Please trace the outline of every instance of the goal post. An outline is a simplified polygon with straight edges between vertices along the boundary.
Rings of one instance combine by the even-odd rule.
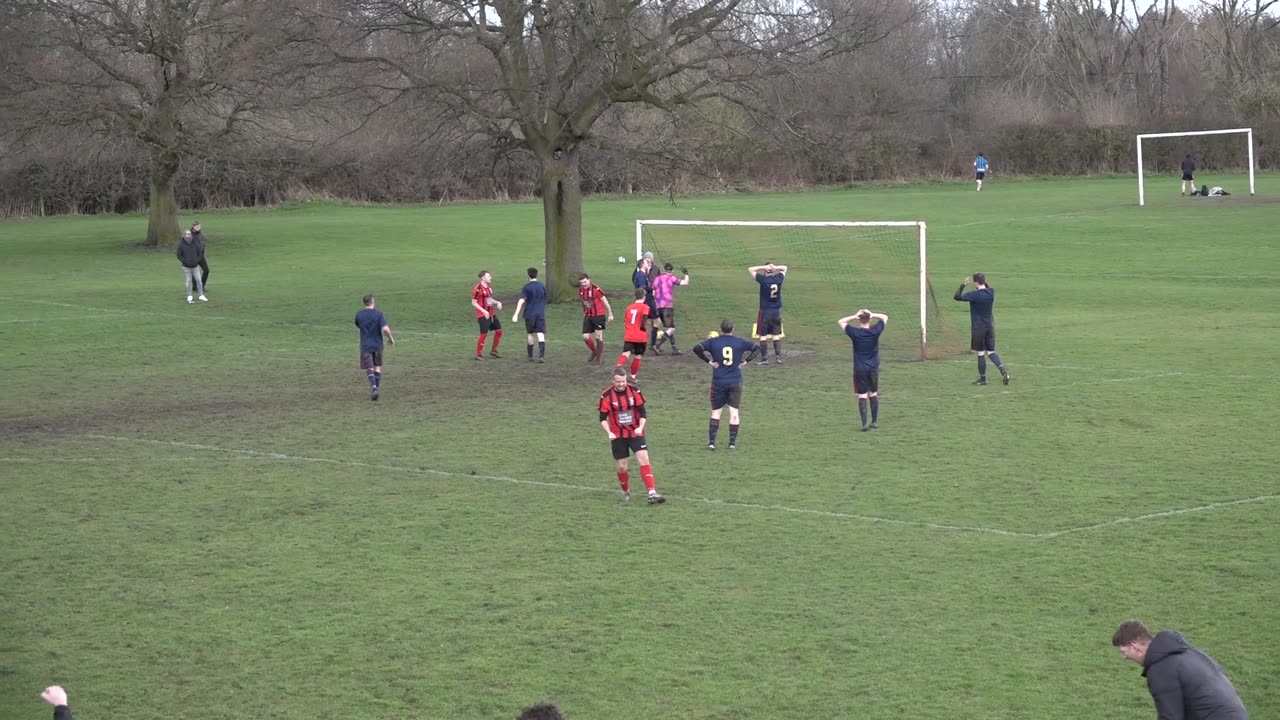
[[[848,304],[877,305],[892,316],[897,328],[917,326],[914,341],[906,341],[899,328],[890,355],[903,359],[924,359],[958,350],[958,335],[936,335],[946,325],[929,280],[927,260],[927,224],[923,221],[721,221],[639,219],[635,225],[635,256],[638,261],[647,250],[654,251],[659,271],[664,261],[690,267],[691,286],[676,291],[676,307],[680,316],[693,312],[693,321],[709,325],[697,328],[702,334],[711,329],[717,312],[726,317],[752,315],[756,312],[756,288],[742,274],[748,266],[770,262],[792,265],[784,293],[785,315],[784,333],[789,341],[821,347],[834,332],[834,319],[853,311]]]
[[[1137,134],[1136,140],[1139,206],[1145,205],[1145,190],[1143,156],[1143,140],[1165,138],[1236,134],[1241,134],[1245,136],[1247,151],[1247,166],[1250,196],[1255,194],[1255,167],[1253,133],[1252,128],[1235,128],[1214,130]]]

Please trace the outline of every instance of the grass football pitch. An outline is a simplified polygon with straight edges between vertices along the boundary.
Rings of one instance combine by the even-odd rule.
[[[590,199],[584,210],[586,262],[605,287],[627,287],[635,218],[928,221],[930,273],[950,323],[967,331],[967,309],[949,298],[960,278],[981,269],[996,288],[999,349],[1015,381],[976,388],[972,355],[883,366],[881,429],[859,433],[846,345],[833,320],[878,298],[853,296],[828,311],[829,337],[800,339],[827,352],[747,372],[740,449],[706,451],[707,370],[688,358],[647,358],[641,377],[651,407],[649,439],[664,506],[620,505],[610,456],[593,407],[608,370],[586,366],[575,305],[553,306],[547,365],[525,362],[523,330],[507,322],[504,359],[476,362],[468,292],[480,267],[490,269],[508,321],[524,268],[542,259],[541,204],[363,207],[311,204],[260,211],[202,213],[212,270],[208,304],[187,305],[173,253],[137,250],[145,217],[76,217],[0,224],[0,718],[41,717],[40,689],[62,682],[79,718],[511,718],[532,701],[555,700],[571,720],[895,718],[1069,719],[1150,717],[1144,680],[1108,643],[1117,623],[1132,617],[1179,630],[1223,664],[1255,718],[1280,717],[1280,489],[1276,469],[1280,390],[1280,176],[1261,176],[1259,197],[1156,198],[1136,208],[1132,178],[989,183],[980,195],[970,183],[679,199]],[[369,402],[351,318],[372,290],[401,342],[387,351],[382,400]],[[616,358],[622,328],[612,325],[606,360]],[[913,333],[911,319],[896,319],[887,332]],[[710,327],[683,328],[684,347]],[[792,274],[832,272],[797,262]],[[745,307],[756,289],[742,277]]]

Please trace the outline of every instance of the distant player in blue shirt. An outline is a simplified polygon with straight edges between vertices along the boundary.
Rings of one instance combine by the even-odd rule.
[[[977,191],[981,191],[984,179],[989,169],[989,164],[988,159],[980,151],[974,161],[974,166],[976,178]]]
[[[839,328],[852,340],[853,351],[854,390],[858,398],[858,406],[864,432],[878,427],[878,402],[879,341],[889,319],[887,315],[863,309],[853,315],[838,319]],[[868,405],[870,409],[871,420],[868,425]]]
[[[708,450],[714,450],[723,407],[727,404],[730,410],[730,423],[729,450],[735,450],[740,426],[740,407],[743,383],[742,366],[750,362],[762,346],[748,339],[733,336],[734,323],[726,318],[721,322],[720,332],[696,345],[692,350],[695,355],[712,366],[713,372],[710,391],[711,409]]]
[[[384,314],[375,308],[375,295],[368,294],[363,297],[364,308],[356,314],[354,322],[360,332],[360,368],[366,371],[371,390],[371,400],[377,401],[379,396],[382,365],[383,335],[394,346],[395,340]]]
[[[764,265],[748,267],[748,274],[760,285],[759,306],[756,335],[760,338],[761,356],[759,364],[768,364],[768,341],[772,339],[777,363],[781,364],[783,360],[781,342],[783,336],[782,319],[782,287],[789,266],[769,263]]]
[[[986,284],[985,274],[980,272],[965,278],[954,296],[955,301],[970,302],[971,330],[971,349],[978,353],[977,362],[980,376],[974,385],[988,385],[986,378],[987,361],[988,356],[999,370],[1004,384],[1009,385],[1010,377],[996,351],[996,346],[993,310],[995,291]],[[975,284],[975,290],[966,293],[965,288],[971,282]]]
[[[526,270],[530,280],[523,287],[511,322],[518,322],[523,308],[527,335],[527,355],[530,362],[534,361],[533,350],[536,338],[538,346],[538,363],[545,363],[547,289],[543,283],[537,280],[538,269],[531,267]]]

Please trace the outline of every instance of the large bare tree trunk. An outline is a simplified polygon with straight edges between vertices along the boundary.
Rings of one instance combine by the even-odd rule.
[[[543,169],[541,183],[544,212],[546,279],[551,302],[559,302],[571,299],[576,291],[576,275],[584,270],[582,250],[582,196],[578,166],[577,150],[563,153],[558,160],[550,153],[542,159]]]
[[[153,149],[149,175],[150,190],[147,235],[145,244],[150,247],[161,247],[173,244],[179,238],[178,213],[174,187],[179,161],[175,155],[159,149]]]

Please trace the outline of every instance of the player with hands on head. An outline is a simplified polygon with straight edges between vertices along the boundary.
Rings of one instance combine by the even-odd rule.
[[[719,334],[704,340],[693,347],[693,353],[713,368],[710,392],[711,412],[708,435],[708,450],[714,451],[723,408],[728,404],[730,426],[729,449],[735,451],[740,428],[740,409],[743,387],[742,367],[751,361],[761,349],[761,345],[751,340],[733,336],[734,323],[726,318],[721,322]]]
[[[973,384],[982,386],[987,384],[986,374],[988,357],[996,366],[1002,377],[1003,384],[1008,385],[1011,379],[996,350],[995,327],[993,312],[995,289],[987,285],[985,274],[979,272],[964,278],[953,299],[957,301],[968,302],[970,306],[971,328],[971,349],[976,352],[979,377]],[[975,284],[975,290],[966,293],[964,288],[971,283]]]
[[[771,263],[748,267],[748,274],[760,285],[759,308],[756,333],[760,340],[761,351],[759,364],[768,364],[768,343],[772,338],[776,363],[783,363],[781,344],[782,332],[782,286],[789,266]]]
[[[852,340],[853,350],[854,390],[857,395],[860,416],[864,432],[878,427],[879,400],[878,395],[879,341],[889,319],[887,315],[873,312],[864,308],[837,321],[840,328]],[[868,423],[868,407],[870,411],[870,423]]]
[[[629,454],[634,453],[640,469],[642,479],[647,488],[649,504],[662,504],[666,499],[657,493],[649,457],[647,442],[644,435],[647,418],[647,411],[644,398],[639,389],[628,383],[626,369],[620,366],[613,369],[611,385],[600,393],[598,406],[600,423],[610,442],[623,502],[629,501]]]

